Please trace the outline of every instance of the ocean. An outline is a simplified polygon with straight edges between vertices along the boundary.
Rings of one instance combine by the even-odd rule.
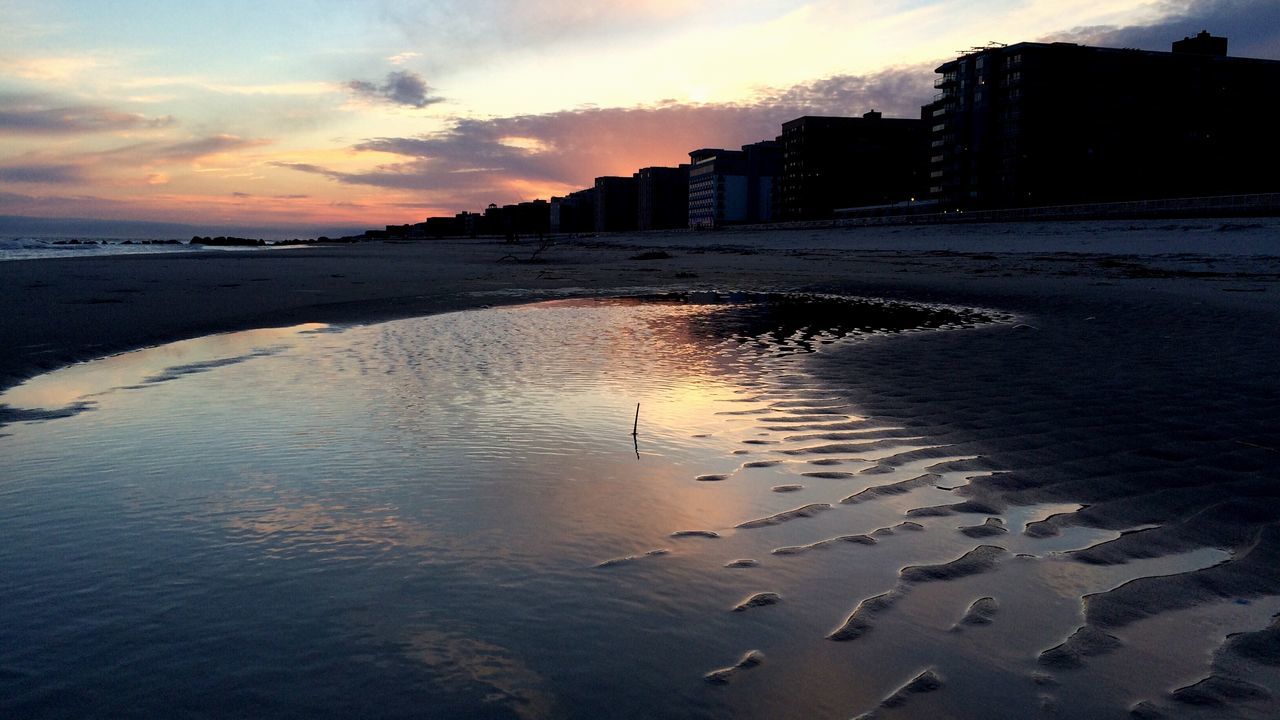
[[[243,251],[295,246],[264,246],[260,247],[240,246],[191,246],[188,241],[169,238],[104,238],[11,236],[0,238],[0,261],[51,258],[184,252],[214,250],[225,251]]]

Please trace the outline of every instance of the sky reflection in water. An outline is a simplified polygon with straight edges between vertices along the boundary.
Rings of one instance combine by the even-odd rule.
[[[884,630],[855,645],[822,640],[861,599],[892,589],[903,565],[948,562],[978,544],[954,531],[956,517],[920,519],[926,532],[885,535],[874,549],[843,543],[790,557],[771,550],[899,524],[909,508],[948,502],[974,470],[936,468],[960,457],[859,415],[839,388],[824,386],[805,373],[805,352],[884,326],[956,326],[976,320],[932,308],[886,313],[819,303],[684,300],[566,301],[400,321],[339,331],[318,325],[216,336],[120,356],[50,374],[0,396],[12,408],[62,408],[89,401],[91,412],[5,427],[0,603],[9,619],[0,634],[0,694],[18,715],[153,716],[157,714],[402,717],[709,717],[850,716],[873,705],[925,665],[944,664],[963,677],[974,651],[945,632],[978,592],[1039,590],[1019,626],[1035,630],[983,649],[986,674],[961,695],[973,701],[1036,702],[1027,680],[1035,652],[1060,640],[1079,621],[1077,591],[1105,589],[1142,569],[1095,569],[1061,560],[1006,564],[990,576],[915,590]],[[932,467],[940,480],[883,501],[845,507],[838,500],[865,487],[916,477]],[[749,649],[763,649],[769,661],[717,689],[702,674],[731,664]],[[835,506],[817,515],[748,531],[737,524],[813,503]],[[1020,513],[1005,545],[1013,552],[1048,552],[1017,532],[1025,521],[1071,508],[1047,507]],[[1053,540],[1053,551],[1089,545],[1116,534],[1078,528]],[[747,594],[779,591],[781,605],[728,613]],[[1220,560],[1211,554],[1157,562],[1172,569]],[[815,453],[821,437],[839,432],[842,451]],[[725,569],[737,558],[756,558],[759,568]],[[630,437],[636,402],[641,405],[638,443]],[[670,536],[688,530],[713,531],[719,538]]]

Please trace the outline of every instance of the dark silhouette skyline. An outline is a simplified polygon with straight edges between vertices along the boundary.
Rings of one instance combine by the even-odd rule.
[[[779,136],[733,150],[707,148],[690,151],[687,194],[641,191],[660,172],[670,181],[681,168],[646,168],[631,176],[597,177],[594,187],[539,205],[524,203],[486,212],[481,222],[466,223],[469,213],[416,225],[387,227],[386,234],[422,235],[618,231],[680,227],[669,219],[687,208],[687,227],[697,229],[782,221],[830,219],[837,214],[917,215],[923,211],[987,210],[1272,192],[1280,190],[1273,168],[1280,162],[1280,145],[1270,141],[1271,109],[1280,104],[1280,61],[1229,57],[1227,39],[1205,31],[1172,42],[1171,50],[1161,52],[1060,43],[1022,43],[975,48],[938,67],[935,98],[921,107],[919,118],[886,118],[874,109],[856,117],[804,116],[782,123]]]

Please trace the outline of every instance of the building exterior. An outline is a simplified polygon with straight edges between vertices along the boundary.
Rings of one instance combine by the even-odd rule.
[[[480,233],[482,220],[483,216],[479,213],[464,211],[454,215],[458,225],[460,234],[468,236],[474,237]]]
[[[499,207],[491,202],[485,209],[478,223],[479,235],[501,235],[507,233],[510,225],[508,217],[510,213],[508,207]]]
[[[770,222],[775,218],[775,182],[781,171],[782,154],[781,145],[776,139],[744,146],[738,151],[719,149],[701,149],[690,152],[688,207],[688,224],[690,228],[709,229],[731,224]]]
[[[431,217],[426,219],[425,226],[425,235],[428,237],[440,238],[441,237],[462,235],[464,231],[463,221],[459,217],[453,216],[446,217]]]
[[[512,229],[516,235],[542,235],[549,232],[550,206],[547,200],[537,199],[516,204],[511,214],[512,224]]]
[[[589,233],[595,230],[595,187],[574,192],[562,197],[553,197],[550,204],[550,231],[554,233]]]
[[[862,206],[885,205],[909,200],[922,193],[926,161],[926,128],[921,118],[886,119],[873,110],[860,117],[804,116],[782,124],[782,172],[778,192],[780,220],[801,220],[829,218],[836,209]]]
[[[650,167],[639,170],[634,176],[637,186],[637,229],[642,230],[672,229],[687,227],[688,213],[689,165],[681,165],[677,167]]]
[[[1172,53],[1063,44],[1029,43],[979,49],[938,67],[937,97],[922,110],[930,125],[928,193],[944,207],[1017,207],[1274,191],[1280,188],[1280,144],[1274,140],[1274,107],[1280,105],[1280,61],[1227,57],[1227,40],[1204,33],[1174,43]]]
[[[628,231],[636,229],[637,217],[637,180],[633,177],[604,176],[595,179],[595,231],[602,232]]]

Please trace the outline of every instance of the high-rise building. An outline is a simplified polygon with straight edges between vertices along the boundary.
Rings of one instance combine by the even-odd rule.
[[[778,196],[780,217],[785,220],[816,219],[830,217],[835,209],[863,206],[889,204],[909,200],[922,193],[925,161],[925,126],[921,119],[887,119],[872,110],[861,117],[804,116],[783,124],[781,137],[783,160]]]
[[[688,215],[689,165],[681,165],[677,167],[650,167],[641,169],[634,175],[637,185],[637,226],[639,230],[673,229],[687,227]]]
[[[739,151],[719,149],[701,149],[690,152],[688,207],[688,223],[690,228],[715,228],[730,224],[768,222],[775,219],[775,181],[781,170],[781,145],[776,139],[743,146]]]
[[[1280,190],[1280,144],[1274,139],[1274,108],[1280,105],[1280,61],[1227,57],[1227,39],[1204,33],[1174,43],[1172,53],[1095,47],[1064,43],[1022,43],[976,49],[938,67],[937,98],[922,111],[930,125],[928,193],[947,207],[1018,207],[1071,203],[1217,195]]]
[[[595,231],[595,198],[596,192],[594,187],[577,191],[563,197],[553,197],[550,203],[549,218],[550,231],[556,233],[589,233]]]
[[[637,184],[634,177],[606,176],[595,178],[595,230],[601,232],[636,230],[637,216]]]

